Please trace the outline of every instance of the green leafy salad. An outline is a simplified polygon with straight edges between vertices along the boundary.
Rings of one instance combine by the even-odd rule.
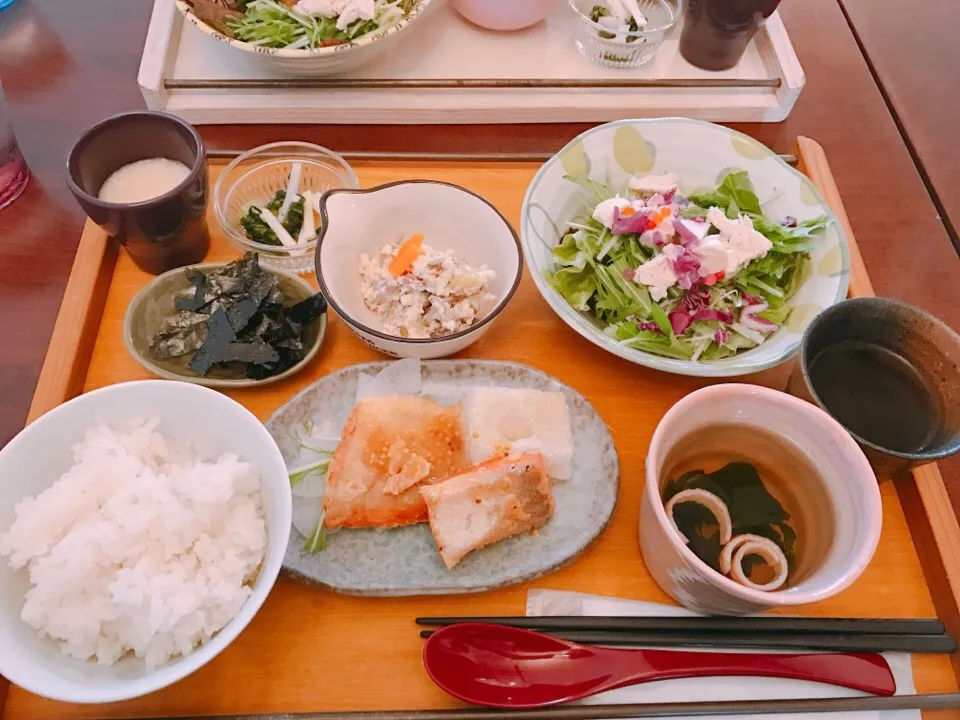
[[[604,332],[628,347],[669,358],[704,361],[719,360],[761,345],[788,320],[791,309],[788,302],[812,272],[810,250],[830,221],[826,216],[800,222],[790,216],[774,220],[765,214],[747,172],[729,172],[714,191],[685,197],[678,192],[678,178],[673,174],[634,176],[621,196],[605,185],[584,177],[565,177],[584,188],[589,199],[586,212],[569,223],[567,233],[553,250],[554,270],[547,275],[550,283],[574,309],[590,313],[602,324]]]
[[[233,0],[234,10],[220,25],[231,37],[254,45],[271,48],[308,49],[333,46],[348,43],[370,33],[397,25],[417,4],[417,0],[300,0],[296,2],[284,2],[280,0]]]

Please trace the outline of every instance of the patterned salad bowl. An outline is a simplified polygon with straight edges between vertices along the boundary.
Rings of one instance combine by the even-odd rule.
[[[270,71],[292,76],[323,77],[353,70],[374,60],[388,50],[404,36],[408,30],[424,17],[431,4],[438,5],[434,0],[407,0],[401,4],[404,11],[403,17],[396,23],[358,37],[347,43],[311,48],[274,48],[243,41],[228,35],[229,30],[220,23],[199,16],[193,2],[185,0],[175,0],[177,7],[185,19],[209,37],[236,50],[246,53],[250,62],[258,64]],[[219,5],[231,7],[235,3],[218,0]]]
[[[725,127],[691,119],[668,118],[612,122],[580,134],[542,167],[530,185],[522,207],[521,236],[525,259],[540,293],[557,314],[581,336],[612,353],[638,364],[671,373],[714,378],[739,376],[765,371],[794,357],[805,328],[819,312],[846,297],[850,271],[848,248],[844,231],[810,180],[756,140]],[[826,229],[811,237],[807,250],[810,254],[809,274],[786,304],[791,309],[784,322],[758,346],[727,358],[707,361],[669,358],[636,349],[605,331],[590,309],[577,311],[555,288],[549,277],[556,270],[553,249],[563,240],[570,221],[590,208],[585,188],[564,178],[571,176],[597,181],[623,193],[631,176],[670,173],[676,174],[682,196],[713,191],[729,172],[747,171],[766,218],[795,218],[800,223],[825,215],[830,221]]]

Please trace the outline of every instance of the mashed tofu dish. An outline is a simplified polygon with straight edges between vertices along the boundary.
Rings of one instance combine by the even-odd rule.
[[[394,336],[408,338],[433,338],[453,334],[466,329],[488,314],[496,306],[497,298],[487,290],[497,275],[485,265],[475,268],[460,259],[451,250],[441,251],[424,244],[422,235],[416,234],[405,242],[385,245],[374,255],[362,254],[359,268],[361,288],[366,306],[379,318],[381,331]]]

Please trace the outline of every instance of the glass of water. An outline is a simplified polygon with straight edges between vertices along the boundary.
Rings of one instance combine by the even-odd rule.
[[[2,87],[0,87],[0,210],[11,203],[22,193],[28,182],[29,174],[25,161],[16,141],[3,93]]]

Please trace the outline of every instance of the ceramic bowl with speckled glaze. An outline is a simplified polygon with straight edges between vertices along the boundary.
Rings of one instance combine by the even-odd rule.
[[[786,391],[814,403],[836,418],[857,441],[880,476],[885,478],[960,452],[960,336],[944,323],[919,308],[892,298],[862,297],[841,302],[818,316],[804,335],[799,358]],[[839,376],[836,380],[815,370],[816,364],[827,354],[845,346],[855,346],[856,364],[849,373],[836,373],[836,365],[829,369]],[[882,368],[888,381],[883,390],[878,387],[876,370]]]
[[[883,515],[879,488],[867,458],[843,427],[823,410],[782,392],[742,383],[729,383],[703,388],[684,397],[664,415],[653,435],[646,459],[646,480],[640,514],[640,543],[646,567],[663,590],[688,609],[707,614],[735,615],[813,603],[832,597],[853,583],[870,563],[879,542]],[[762,431],[800,455],[818,472],[819,478],[811,477],[803,493],[821,524],[799,540],[812,550],[813,561],[805,569],[802,561],[788,587],[768,592],[742,586],[700,560],[666,512],[661,494],[667,479],[669,457],[698,431],[717,426],[733,426],[740,432]]]
[[[574,444],[572,479],[552,483],[556,514],[535,534],[523,533],[469,554],[451,571],[443,565],[427,523],[391,529],[343,529],[329,535],[325,550],[311,554],[303,551],[306,538],[294,528],[284,562],[285,570],[297,577],[345,594],[390,596],[454,594],[484,591],[539,577],[575,559],[606,527],[618,502],[619,464],[613,441],[604,421],[583,395],[544,373],[514,362],[465,361],[430,361],[422,364],[422,382],[442,387],[502,386],[561,392],[566,396],[572,424]],[[323,377],[283,406],[265,423],[291,469],[316,460],[316,455],[303,447],[301,431],[305,427],[326,427],[337,436],[355,404],[359,376],[374,375],[388,363],[371,363],[352,366]]]
[[[541,294],[557,314],[580,335],[616,355],[644,366],[678,374],[708,377],[729,377],[755,373],[779,365],[796,355],[805,328],[819,312],[846,297],[850,270],[848,248],[845,233],[811,181],[753,138],[721,126],[688,118],[617,121],[590,129],[573,140],[539,170],[527,192],[521,214],[521,237],[525,260]],[[767,216],[779,218],[792,216],[802,221],[825,215],[834,221],[811,245],[812,273],[788,303],[793,308],[786,323],[759,346],[729,358],[707,362],[665,358],[625,346],[607,334],[595,318],[570,306],[546,279],[554,267],[552,251],[562,239],[568,222],[586,209],[588,200],[579,186],[564,179],[565,175],[583,176],[622,190],[634,174],[673,173],[679,177],[681,193],[687,195],[714,189],[729,171],[747,170]]]

